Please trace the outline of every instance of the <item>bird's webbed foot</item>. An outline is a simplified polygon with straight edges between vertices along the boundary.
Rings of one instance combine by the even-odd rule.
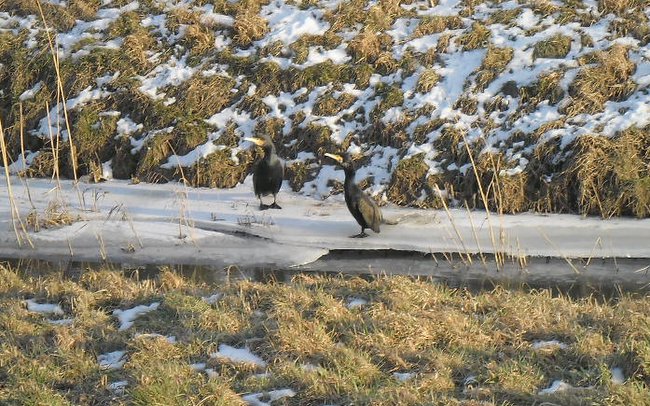
[[[365,231],[363,231],[360,233],[349,237],[352,238],[363,238],[368,237],[368,234],[365,233]]]
[[[278,209],[282,209],[281,205],[280,207],[276,202],[274,202],[269,206],[267,207],[269,208]]]
[[[259,210],[262,211],[262,210],[266,210],[272,207],[272,206],[265,204],[264,204],[260,202]]]

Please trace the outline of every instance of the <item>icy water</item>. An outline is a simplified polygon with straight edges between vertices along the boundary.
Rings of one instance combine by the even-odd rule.
[[[417,252],[386,250],[360,251],[354,250],[340,250],[331,252],[312,263],[288,269],[278,269],[271,266],[243,268],[235,265],[226,268],[200,265],[169,265],[168,267],[194,280],[212,284],[220,284],[245,279],[263,282],[290,282],[295,275],[302,273],[339,274],[369,278],[385,275],[403,275],[429,280],[452,287],[463,288],[476,292],[493,289],[498,286],[510,289],[548,289],[574,297],[592,296],[612,299],[623,293],[640,294],[650,294],[650,259],[617,258],[598,258],[582,259],[527,257],[524,262],[511,258],[497,260],[491,255],[466,257],[456,254],[440,253],[424,254]],[[16,260],[5,260],[17,268],[37,274],[45,274],[51,272],[63,272],[66,277],[77,280],[85,270],[97,268],[102,265],[121,270],[127,276],[139,279],[155,278],[161,270],[161,265],[134,265],[114,263],[102,264],[64,260],[50,261],[26,259]]]
[[[631,293],[650,293],[650,259],[616,259],[612,258],[568,259],[553,257],[527,257],[524,262],[511,258],[500,259],[498,264],[493,255],[467,257],[456,254],[426,254],[411,252],[358,252],[350,251],[336,253],[325,256],[311,264],[301,267],[301,270],[343,272],[347,274],[372,275],[408,275],[416,277],[426,277],[453,287],[464,287],[473,291],[490,290],[498,286],[509,288],[538,289],[549,288],[577,297],[592,295],[615,296],[622,292]]]

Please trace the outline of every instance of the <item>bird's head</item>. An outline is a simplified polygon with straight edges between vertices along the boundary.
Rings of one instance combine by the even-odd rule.
[[[262,147],[265,151],[272,152],[270,151],[275,151],[274,145],[271,139],[268,135],[265,134],[260,137],[245,137],[244,140],[248,141],[256,145],[257,146]]]
[[[327,153],[323,155],[337,162],[338,165],[347,171],[354,171],[355,167],[351,156],[347,153],[342,155]]]
[[[267,144],[271,144],[271,142],[268,136],[263,136],[261,137],[245,137],[244,140],[251,142],[256,145],[262,147],[266,146]]]

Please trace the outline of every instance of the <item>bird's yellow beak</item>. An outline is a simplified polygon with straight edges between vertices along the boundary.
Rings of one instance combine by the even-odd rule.
[[[327,153],[324,154],[324,155],[332,159],[333,159],[339,163],[343,163],[343,157],[339,155]]]
[[[261,147],[265,145],[265,140],[261,138],[251,137],[247,137],[243,140],[249,141]]]

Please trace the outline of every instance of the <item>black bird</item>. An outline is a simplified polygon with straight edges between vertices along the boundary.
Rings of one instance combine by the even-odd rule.
[[[282,209],[276,202],[277,194],[281,187],[284,174],[284,167],[282,162],[276,153],[274,144],[268,135],[265,135],[260,138],[256,137],[246,138],[245,139],[264,149],[264,157],[257,165],[254,171],[253,176],[254,193],[260,201],[260,210],[264,210],[269,208]],[[261,197],[272,194],[274,199],[271,205],[264,204]]]
[[[361,227],[361,233],[351,236],[351,238],[363,238],[369,236],[365,232],[365,228],[370,228],[376,233],[380,233],[380,224],[382,221],[382,214],[380,209],[372,198],[362,191],[354,181],[356,170],[350,156],[346,154],[344,157],[334,154],[326,153],[325,156],[335,160],[343,169],[345,173],[344,190],[345,201],[350,212]]]

